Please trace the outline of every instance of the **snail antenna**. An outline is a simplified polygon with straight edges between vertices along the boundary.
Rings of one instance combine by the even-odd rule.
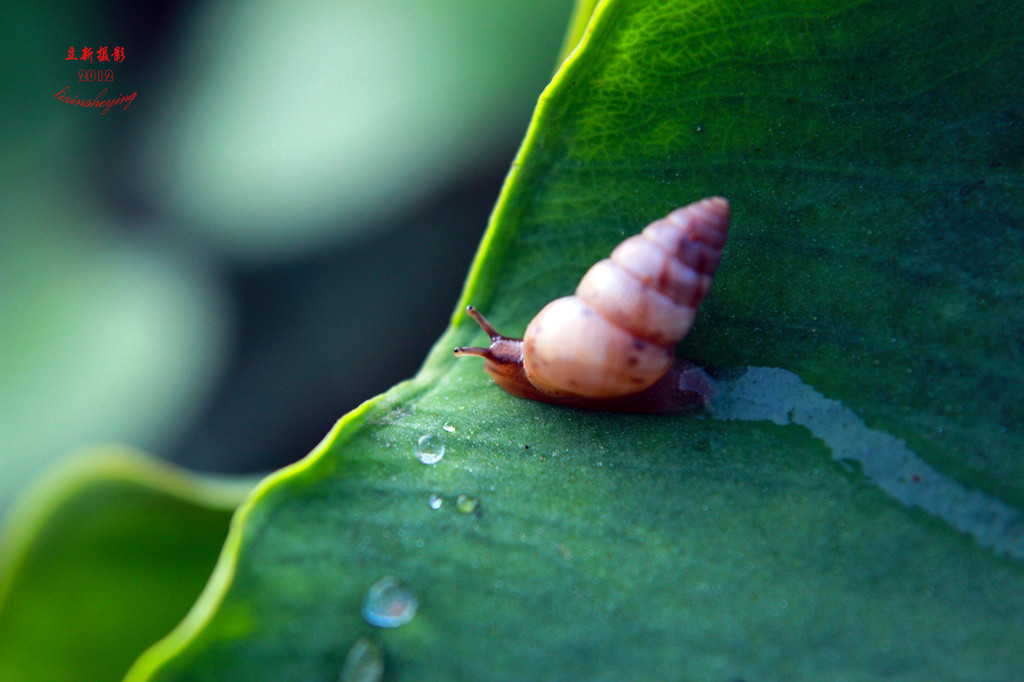
[[[514,361],[521,356],[522,339],[504,336],[498,332],[484,316],[471,305],[466,310],[467,314],[473,318],[488,335],[492,342],[488,348],[472,347],[458,347],[453,350],[455,356],[469,355],[482,357],[493,362],[501,363]]]

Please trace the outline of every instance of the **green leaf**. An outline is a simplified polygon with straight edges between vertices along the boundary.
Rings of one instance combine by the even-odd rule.
[[[208,578],[227,532],[230,515],[252,485],[245,483],[219,483],[194,477],[124,448],[98,448],[81,454],[34,488],[10,514],[0,550],[0,678],[6,682],[53,680],[65,682],[120,679],[140,652],[180,622]]]
[[[1024,645],[1024,597],[1021,593],[1024,486],[1024,367],[1017,335],[1022,325],[1022,136],[1021,7],[1013,3],[910,2],[712,3],[606,0],[599,4],[582,40],[544,94],[494,215],[459,307],[472,300],[505,333],[517,333],[546,301],[570,292],[587,266],[645,223],[702,195],[725,194],[734,205],[734,228],[714,288],[681,352],[711,368],[724,393],[709,413],[671,417],[580,412],[511,398],[491,383],[475,361],[452,359],[450,349],[483,336],[459,311],[418,376],[349,414],[308,458],[267,480],[241,510],[206,596],[177,630],[137,661],[129,680],[337,679],[351,647],[383,649],[386,679],[1010,679],[1019,673]],[[413,590],[419,609],[409,623],[389,630],[372,626],[360,615],[369,587],[390,574]],[[425,434],[445,445],[444,459],[430,467],[418,462],[414,449]]]
[[[599,0],[576,0],[574,8],[558,59],[559,63],[564,61],[581,40]]]

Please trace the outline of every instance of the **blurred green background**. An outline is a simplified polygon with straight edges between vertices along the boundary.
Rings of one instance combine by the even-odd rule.
[[[0,50],[9,78],[0,118],[0,508],[61,455],[96,441],[122,441],[200,471],[247,472],[275,469],[306,454],[344,412],[414,373],[446,325],[487,217],[538,96],[552,73],[572,3],[568,0],[389,0],[298,3],[225,1],[195,3],[21,3],[0,8]],[[84,99],[138,93],[129,107],[103,110],[68,105],[53,96],[67,85],[67,95]],[[123,63],[66,61],[68,47],[124,47]],[[78,82],[80,68],[111,68],[113,83]]]

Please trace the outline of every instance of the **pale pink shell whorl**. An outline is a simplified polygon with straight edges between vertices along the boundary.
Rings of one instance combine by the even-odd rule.
[[[574,295],[550,302],[528,325],[523,342],[523,368],[531,384],[547,394],[599,398],[629,395],[653,385],[667,370],[674,359],[674,347],[691,330],[697,309],[709,288],[722,255],[730,218],[729,203],[722,197],[711,197],[678,209],[647,226],[640,234],[624,240],[607,259],[598,262],[585,274]]]

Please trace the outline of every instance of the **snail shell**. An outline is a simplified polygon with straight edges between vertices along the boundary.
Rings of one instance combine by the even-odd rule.
[[[471,306],[466,310],[492,338],[489,348],[455,348],[455,355],[477,355],[485,358],[485,369],[506,390],[521,397],[591,409],[652,412],[678,412],[707,402],[716,394],[714,382],[693,364],[674,358],[674,347],[690,330],[723,254],[730,217],[729,203],[723,197],[710,197],[676,210],[619,244],[608,259],[597,262],[583,277],[574,295],[554,300],[542,309],[528,325],[523,340],[502,336]]]

